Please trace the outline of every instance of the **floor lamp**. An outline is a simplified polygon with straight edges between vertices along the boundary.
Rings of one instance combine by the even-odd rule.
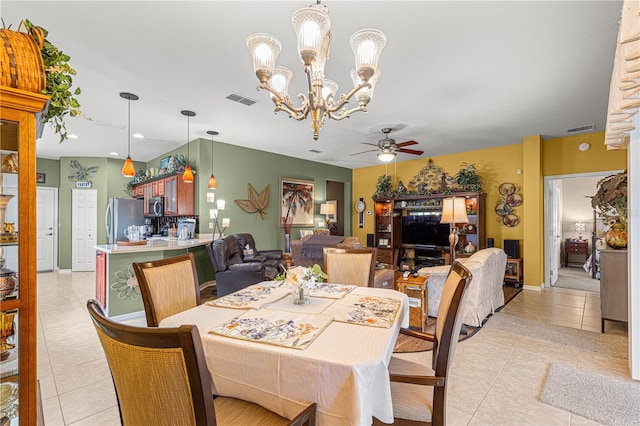
[[[451,232],[449,236],[451,263],[455,262],[455,248],[459,240],[457,224],[465,224],[469,222],[466,212],[466,205],[464,197],[455,197],[443,199],[441,223],[447,224],[451,224]]]

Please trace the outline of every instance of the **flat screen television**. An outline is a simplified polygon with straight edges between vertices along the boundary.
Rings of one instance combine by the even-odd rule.
[[[416,212],[413,214],[402,216],[402,242],[403,246],[427,249],[444,249],[449,247],[449,240],[450,228],[449,224],[440,224],[441,215],[428,212]]]

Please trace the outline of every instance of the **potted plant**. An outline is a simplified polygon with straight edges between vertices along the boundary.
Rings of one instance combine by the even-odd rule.
[[[455,176],[456,182],[459,187],[462,191],[467,191],[471,192],[482,191],[482,184],[481,179],[477,172],[474,164],[467,164],[466,162],[461,164],[461,168]]]
[[[625,248],[627,245],[627,234],[626,230],[627,216],[627,170],[617,174],[608,176],[597,182],[597,192],[591,199],[592,206],[600,216],[608,217],[615,216],[607,221],[610,229],[605,236],[605,241],[611,248]]]
[[[76,75],[76,71],[69,64],[70,56],[66,54],[47,40],[48,33],[46,29],[37,26],[25,19],[24,24],[28,31],[36,27],[41,32],[32,32],[34,37],[44,36],[44,40],[36,40],[43,43],[43,47],[41,51],[45,69],[46,81],[46,86],[41,93],[50,97],[50,101],[41,118],[42,122],[38,124],[50,123],[56,133],[60,134],[60,143],[67,139],[67,132],[65,122],[65,117],[81,116],[80,105],[75,96],[81,94],[79,86],[72,91],[72,76]],[[39,134],[43,128],[40,124]]]
[[[376,185],[376,191],[372,198],[383,198],[393,196],[392,186],[391,179],[391,175],[385,174],[378,178],[378,181]]]

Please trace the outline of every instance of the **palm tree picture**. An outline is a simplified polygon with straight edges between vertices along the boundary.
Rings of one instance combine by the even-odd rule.
[[[315,185],[313,181],[290,179],[280,179],[280,195],[281,193],[280,212],[281,221],[284,227],[288,224],[302,226],[313,226],[314,222],[314,191]]]

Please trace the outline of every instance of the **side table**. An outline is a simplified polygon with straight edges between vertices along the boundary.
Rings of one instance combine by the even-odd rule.
[[[428,277],[420,276],[415,277],[410,274],[406,279],[401,276],[397,279],[396,284],[397,290],[407,295],[409,299],[409,315],[410,313],[409,323],[410,327],[416,327],[424,332],[427,318],[428,306],[428,286],[427,288]]]

